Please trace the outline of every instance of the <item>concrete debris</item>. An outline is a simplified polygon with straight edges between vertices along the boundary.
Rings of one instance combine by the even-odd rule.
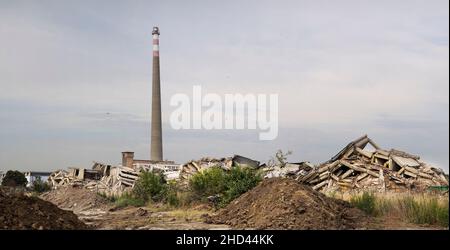
[[[301,162],[299,163],[286,163],[284,167],[280,166],[275,166],[271,167],[264,165],[260,167],[264,172],[264,178],[286,177],[292,177],[303,176],[305,175],[314,169],[314,165],[309,162]]]
[[[227,170],[231,169],[233,163],[232,162],[232,158],[228,157],[229,158],[223,158],[219,159],[206,157],[195,161],[193,160],[189,162],[182,165],[179,178],[181,182],[187,182],[190,178],[191,176],[200,171],[207,169],[211,167],[219,167],[224,169]]]
[[[193,160],[183,165],[182,165],[179,177],[180,181],[186,183],[189,178],[196,173],[203,170],[207,169],[211,167],[219,167],[225,170],[230,170],[232,166],[236,166],[256,168],[260,167],[260,162],[253,160],[249,158],[238,155],[234,155],[233,157],[221,158],[219,159],[207,157],[202,158],[196,161]]]
[[[94,162],[92,169],[72,168],[68,171],[60,170],[54,172],[50,175],[49,180],[55,190],[56,188],[63,186],[82,186],[88,189],[96,190],[99,193],[105,194],[107,196],[119,196],[123,193],[131,190],[138,179],[141,172],[146,171],[158,171],[166,175],[168,180],[178,177],[179,170],[178,172],[179,165],[173,164],[164,164],[164,162],[150,165],[134,165],[133,168],[122,166],[114,166],[97,162]]]
[[[299,182],[313,186],[314,190],[326,191],[347,190],[367,190],[383,192],[387,190],[409,189],[420,190],[424,190],[433,186],[448,186],[448,180],[444,173],[441,169],[433,167],[424,162],[420,161],[420,157],[401,151],[393,149],[387,150],[381,148],[365,135],[350,143],[336,155],[328,161],[318,166],[305,175],[298,175],[296,178]],[[371,151],[364,148],[369,144],[375,149]]]
[[[156,171],[164,174],[167,180],[177,180],[184,186],[188,185],[188,180],[196,173],[212,167],[219,167],[225,170],[229,170],[234,166],[248,167],[258,169],[263,173],[264,178],[288,177],[294,179],[303,184],[312,186],[314,190],[327,191],[363,190],[380,191],[404,189],[424,190],[430,188],[448,186],[448,176],[440,169],[421,161],[419,156],[410,154],[396,149],[386,150],[381,148],[371,139],[364,135],[350,143],[328,161],[317,166],[309,162],[291,163],[284,162],[277,165],[271,164],[262,164],[258,161],[238,155],[219,159],[207,157],[197,160],[193,160],[182,165],[169,161],[160,162],[134,159],[134,152],[122,152],[122,165],[116,166],[95,162],[92,169],[70,168],[69,171],[59,170],[50,174],[49,181],[55,189],[61,186],[82,186],[88,189],[92,189],[109,196],[119,196],[123,193],[131,190],[138,179],[141,172],[146,171]],[[371,145],[373,150],[366,149],[366,145]]]

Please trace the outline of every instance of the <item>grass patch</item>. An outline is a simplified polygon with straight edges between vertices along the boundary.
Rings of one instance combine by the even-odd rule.
[[[374,216],[398,217],[404,221],[421,225],[435,225],[443,227],[449,227],[449,208],[448,197],[441,197],[433,195],[410,195],[376,195],[365,191],[364,193],[351,196],[349,200],[351,204],[367,213],[368,214]]]
[[[116,199],[114,203],[117,208],[121,208],[129,206],[139,207],[144,206],[146,202],[142,199],[137,197],[135,197],[129,194],[125,193],[125,194]]]
[[[448,227],[449,223],[449,210],[448,201],[445,205],[442,201],[441,203],[436,197],[422,197],[420,198],[406,197],[399,200],[399,204],[401,209],[404,213],[407,220],[412,223],[419,224],[439,225],[441,226]]]
[[[370,215],[375,215],[375,211],[376,198],[374,194],[369,192],[365,192],[361,195],[356,195],[352,197],[351,196],[350,202],[352,205],[360,209]]]

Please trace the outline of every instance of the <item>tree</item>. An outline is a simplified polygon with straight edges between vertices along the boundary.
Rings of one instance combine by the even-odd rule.
[[[38,192],[36,193],[41,193],[49,191],[51,188],[48,182],[42,180],[40,176],[39,176],[33,181],[32,186],[33,191]]]
[[[24,174],[18,171],[9,170],[4,177],[2,182],[2,186],[13,186],[11,187],[21,186],[25,187],[28,182]]]
[[[289,150],[287,153],[285,153],[281,150],[278,150],[276,153],[275,157],[273,157],[270,161],[269,159],[268,166],[271,167],[280,166],[280,168],[283,168],[287,163],[287,156],[292,154],[292,151]]]

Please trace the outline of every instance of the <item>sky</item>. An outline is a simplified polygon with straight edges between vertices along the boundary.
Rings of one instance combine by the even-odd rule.
[[[292,162],[309,161],[318,164],[329,159],[350,141],[366,134],[385,149],[395,148],[419,155],[424,160],[448,171],[449,167],[449,2],[445,0],[401,1],[251,1],[153,1],[85,0],[43,1],[0,0],[0,170],[53,170],[74,167],[90,168],[93,161],[120,164],[122,151],[134,151],[137,159],[150,158],[150,127],[152,60],[152,26],[159,26],[161,31],[160,44],[164,158],[181,163],[204,156],[223,157],[239,154],[265,162],[279,149],[294,152],[287,159]],[[276,140],[259,142],[256,130],[173,130],[168,121],[174,107],[170,106],[170,97],[177,93],[191,94],[193,85],[201,85],[204,92],[222,95],[229,93],[277,93],[279,97],[279,134]]]

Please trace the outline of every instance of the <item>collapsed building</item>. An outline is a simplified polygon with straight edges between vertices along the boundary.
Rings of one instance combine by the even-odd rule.
[[[186,184],[190,177],[196,173],[212,167],[219,167],[225,170],[230,170],[232,166],[249,167],[254,168],[258,168],[261,162],[253,160],[249,158],[238,155],[234,155],[233,157],[221,158],[219,159],[207,157],[202,158],[199,160],[192,160],[182,165],[180,171],[179,178],[182,183]]]
[[[141,172],[146,171],[156,171],[164,174],[167,180],[177,179],[179,174],[181,165],[177,164],[172,161],[162,161],[142,160],[134,159],[134,152],[122,152],[122,165],[112,165],[94,161],[91,169],[79,168],[71,168],[67,171],[63,170],[59,170],[52,173],[49,178],[49,181],[56,190],[60,186],[72,185],[70,186],[83,186],[89,189],[93,189],[108,196],[119,196],[124,192],[131,190],[138,179]]]
[[[308,173],[299,175],[295,178],[303,184],[313,185],[313,189],[322,191],[351,190],[359,189],[383,192],[387,190],[391,191],[408,189],[423,190],[435,186],[448,186],[448,176],[446,176],[442,169],[432,166],[427,163],[421,161],[419,156],[413,155],[396,149],[386,150],[381,148],[371,139],[365,135],[351,142],[337,154],[325,163],[321,164]],[[370,144],[375,149],[371,151],[365,148]]]
[[[109,196],[117,196],[128,190],[132,189],[141,172],[146,171],[156,171],[163,174],[167,180],[176,180],[186,187],[190,178],[197,173],[213,167],[219,167],[225,170],[229,170],[234,166],[247,167],[258,169],[264,178],[284,177],[294,179],[303,184],[311,186],[316,190],[324,192],[333,191],[355,191],[365,190],[374,191],[423,190],[433,187],[448,186],[448,176],[440,169],[422,161],[419,156],[414,155],[395,149],[386,150],[380,147],[366,134],[350,143],[329,160],[321,164],[316,165],[306,162],[275,164],[269,165],[237,154],[232,157],[216,158],[205,157],[198,160],[192,160],[182,165],[169,161],[158,161],[134,159],[134,152],[122,152],[122,164],[118,166],[95,162],[91,169],[71,168],[67,171],[61,170],[52,173],[49,179],[54,188],[63,185],[82,185],[87,188],[96,190]],[[367,149],[368,145],[372,146],[373,150]]]

